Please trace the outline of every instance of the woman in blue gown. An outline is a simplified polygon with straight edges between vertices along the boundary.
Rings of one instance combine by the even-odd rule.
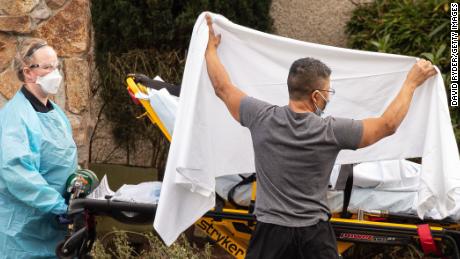
[[[56,216],[65,214],[68,208],[63,197],[66,180],[70,174],[76,170],[77,164],[77,151],[69,121],[62,110],[53,102],[49,99],[50,95],[56,94],[62,82],[57,54],[45,41],[38,39],[27,39],[20,44],[14,63],[18,78],[24,83],[20,90],[14,96],[0,111],[0,258],[40,258],[55,257],[54,252],[56,246],[59,241],[64,239],[65,227],[56,221]]]

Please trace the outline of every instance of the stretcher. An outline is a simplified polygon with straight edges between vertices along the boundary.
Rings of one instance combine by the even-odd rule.
[[[432,219],[426,219],[422,220],[414,214],[398,213],[385,210],[348,210],[348,205],[351,193],[353,174],[348,174],[344,186],[348,191],[344,190],[342,210],[332,214],[330,221],[336,236],[339,254],[343,255],[353,247],[362,244],[376,244],[384,246],[411,246],[416,248],[426,256],[460,259],[459,244],[460,246],[460,225],[458,221],[448,218],[440,220]],[[66,258],[85,257],[89,252],[96,237],[96,225],[95,216],[107,216],[127,224],[153,224],[157,204],[149,204],[114,201],[110,199],[102,200],[86,199],[83,195],[70,200],[68,213],[73,222],[69,227],[69,233],[65,240],[57,246],[56,253],[59,258]],[[215,208],[209,211],[195,223],[193,226],[235,258],[244,258],[252,232],[258,221],[253,213],[255,201],[256,180],[247,180],[244,184],[249,184],[252,190],[248,206],[242,206],[218,197]],[[152,106],[149,100],[138,96],[148,94],[148,88],[159,89],[165,88],[172,94],[178,96],[180,91],[176,86],[153,80],[145,76],[131,74],[126,77],[127,91],[136,104],[142,105],[146,112],[138,118],[147,117],[153,124],[157,125],[166,138],[171,141],[172,133],[160,118],[159,114]]]

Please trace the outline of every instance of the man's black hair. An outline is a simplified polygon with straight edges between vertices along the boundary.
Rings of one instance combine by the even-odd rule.
[[[323,89],[323,81],[329,78],[331,71],[329,67],[319,60],[312,58],[308,57],[299,59],[293,62],[290,69],[287,82],[290,100],[302,100],[306,99],[308,95],[316,89]]]

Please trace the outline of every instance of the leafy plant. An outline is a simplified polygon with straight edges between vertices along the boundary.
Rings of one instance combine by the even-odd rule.
[[[165,164],[168,145],[159,131],[147,121],[134,119],[143,110],[131,104],[126,90],[123,86],[123,80],[127,73],[142,73],[152,77],[159,74],[165,81],[175,84],[180,84],[185,63],[186,54],[195,21],[199,14],[204,11],[210,11],[222,14],[234,22],[264,31],[271,31],[272,21],[269,15],[271,0],[254,1],[250,0],[237,0],[233,1],[219,0],[98,0],[92,2],[91,10],[95,37],[95,59],[100,78],[96,88],[100,93],[103,104],[103,113],[113,124],[113,133],[118,145],[126,149],[129,157],[136,148],[136,140],[143,139],[151,142],[155,150],[152,160],[152,167],[158,168],[159,177],[161,181]]]
[[[350,20],[347,24],[347,30],[349,47],[359,49],[407,55],[426,58],[439,67],[446,85],[448,96],[450,104],[450,54],[447,47],[450,41],[450,1],[444,0],[376,0],[370,3],[361,4],[356,8]],[[450,111],[452,122],[458,145],[460,146],[460,109],[457,107],[450,107]]]
[[[171,258],[180,259],[184,258],[197,259],[207,259],[216,258],[212,256],[212,248],[209,243],[205,244],[204,249],[200,249],[190,243],[183,234],[175,243],[168,247],[157,236],[152,233],[139,233],[123,231],[114,231],[115,235],[111,236],[112,240],[105,245],[103,245],[104,240],[95,240],[91,254],[94,258],[154,258],[167,259]],[[136,249],[133,245],[133,239],[137,239],[135,238],[143,240],[143,249]]]

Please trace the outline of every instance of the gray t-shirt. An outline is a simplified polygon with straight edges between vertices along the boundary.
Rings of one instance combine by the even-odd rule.
[[[281,107],[267,103],[251,97],[244,97],[240,105],[240,120],[242,126],[249,128],[252,138],[255,155],[255,163],[257,178],[257,184],[255,211],[258,221],[290,227],[297,227],[310,226],[329,219],[330,214],[326,199],[327,187],[331,172],[340,149],[357,149],[362,135],[362,121],[349,119],[329,117],[322,118],[312,113],[295,113],[286,106]]]

